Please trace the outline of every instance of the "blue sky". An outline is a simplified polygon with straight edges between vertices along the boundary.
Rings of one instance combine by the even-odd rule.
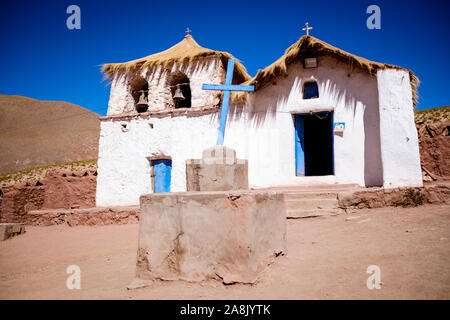
[[[419,109],[450,105],[449,71],[450,33],[450,1],[445,0],[411,1],[350,0],[268,1],[236,1],[232,0],[222,1],[148,1],[128,0],[124,1],[46,0],[39,1],[9,0],[0,0],[0,35],[1,39],[0,62],[0,93],[22,95],[43,100],[62,100],[74,103],[104,115],[106,111],[110,87],[103,82],[99,67],[102,63],[127,61],[164,50],[182,40],[186,27],[190,28],[196,41],[204,47],[229,52],[242,61],[252,76],[275,60],[304,33],[301,29],[307,20],[313,28],[311,34],[339,48],[375,61],[391,63],[413,70],[421,80]],[[66,7],[76,3],[81,9],[81,30],[68,30],[66,26]],[[370,30],[366,28],[367,6],[377,4],[381,9],[381,30]]]

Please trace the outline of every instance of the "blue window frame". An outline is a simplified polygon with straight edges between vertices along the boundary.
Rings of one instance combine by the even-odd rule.
[[[154,193],[170,192],[171,176],[172,165],[172,161],[168,159],[164,159],[162,160],[153,160],[154,180]]]
[[[309,81],[304,84],[303,91],[303,99],[310,99],[319,98],[319,92],[317,82],[313,81]]]

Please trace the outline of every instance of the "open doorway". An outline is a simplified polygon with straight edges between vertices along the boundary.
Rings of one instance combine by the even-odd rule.
[[[295,135],[296,176],[315,176],[334,175],[333,137],[333,132],[332,128],[333,120],[333,111],[320,112],[308,114],[294,114]]]

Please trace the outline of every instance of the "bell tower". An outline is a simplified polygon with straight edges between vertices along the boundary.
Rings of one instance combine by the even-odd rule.
[[[129,115],[147,115],[155,112],[160,113],[178,111],[189,111],[217,108],[221,102],[217,91],[206,92],[202,90],[202,83],[223,83],[227,72],[227,61],[234,58],[230,53],[208,49],[199,45],[190,34],[191,30],[187,29],[184,39],[167,50],[138,59],[121,63],[111,63],[103,65],[102,69],[106,77],[111,79],[111,92],[108,109],[108,116]],[[250,78],[244,67],[236,60],[234,71],[233,84],[239,84]]]

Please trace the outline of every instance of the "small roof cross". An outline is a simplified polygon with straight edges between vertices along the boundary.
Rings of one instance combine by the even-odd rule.
[[[305,26],[306,27],[301,30],[306,31],[306,35],[308,36],[309,34],[309,30],[312,30],[313,28],[314,27],[309,27],[308,22],[306,22]]]
[[[186,32],[187,35],[191,35],[189,34],[193,31],[188,28],[190,27],[188,27],[185,32]]]

